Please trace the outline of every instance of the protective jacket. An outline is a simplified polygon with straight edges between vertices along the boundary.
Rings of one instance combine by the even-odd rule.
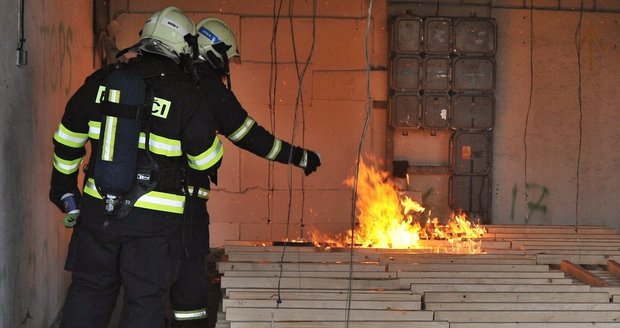
[[[250,116],[237,99],[232,91],[226,88],[222,81],[218,72],[205,62],[198,66],[198,75],[200,79],[199,93],[206,95],[208,105],[206,108],[213,113],[218,131],[237,146],[253,153],[268,160],[286,164],[290,162],[298,166],[302,159],[304,149],[290,144],[276,137],[261,126]]]
[[[131,60],[123,67],[144,77],[154,98],[148,121],[139,136],[138,158],[144,158],[147,149],[160,170],[155,188],[137,198],[127,217],[116,219],[105,213],[105,205],[94,178],[96,152],[91,152],[84,180],[80,222],[73,230],[65,268],[72,272],[72,281],[64,307],[62,327],[106,327],[115,306],[120,287],[124,287],[124,301],[120,327],[163,327],[167,292],[178,276],[181,261],[183,216],[188,183],[198,189],[209,189],[209,172],[218,167],[223,154],[222,144],[217,136],[211,113],[202,109],[206,104],[204,97],[195,91],[195,82],[171,60],[160,56],[146,54]],[[105,81],[110,72],[119,68],[113,65],[99,70],[92,74],[69,100],[60,124],[53,138],[54,152],[50,198],[62,211],[61,196],[68,191],[79,196],[78,177],[80,163],[86,153],[86,144],[90,139],[91,149],[98,149],[101,132],[101,95],[105,94]]]
[[[213,68],[206,62],[197,67],[199,82],[198,93],[206,97],[206,105],[201,109],[213,116],[215,126],[219,134],[224,135],[237,146],[253,153],[268,160],[283,163],[292,163],[299,166],[306,151],[299,147],[294,146],[277,138],[262,127],[252,118],[242,106],[232,91],[227,88],[223,82],[221,73]],[[206,199],[208,199],[209,188],[194,188],[190,185],[193,191],[188,199],[186,209],[189,213],[190,227],[186,241],[185,248],[186,254],[183,258],[178,278],[171,290],[170,294],[173,313],[176,321],[175,327],[191,328],[198,327],[206,327],[208,308],[217,309],[217,304],[209,304],[208,292],[212,287],[209,282],[204,262],[204,257],[209,251],[209,216],[206,205]],[[210,169],[212,181],[216,183],[216,168]]]
[[[200,188],[209,188],[209,173],[218,167],[223,154],[223,147],[217,136],[210,113],[203,111],[196,111],[195,108],[204,106],[203,97],[198,94],[188,97],[188,89],[192,88],[193,82],[169,60],[161,59],[157,56],[147,56],[132,60],[127,64],[128,68],[138,72],[152,89],[154,101],[146,132],[140,134],[139,146],[141,157],[145,157],[146,144],[148,140],[148,151],[160,169],[159,181],[155,189],[139,198],[135,203],[134,207],[179,214],[184,212],[184,192],[180,179],[185,178],[188,184]],[[78,194],[77,181],[79,166],[86,152],[85,145],[90,140],[92,149],[97,149],[101,125],[101,95],[105,91],[104,82],[106,78],[116,67],[112,65],[93,73],[69,101],[59,127],[54,136],[54,155],[50,199],[63,211],[60,197],[67,192]],[[85,183],[83,190],[84,194],[99,199],[103,198],[97,190],[97,183],[93,177],[95,161],[91,156],[86,169]],[[179,174],[184,167],[185,177]]]

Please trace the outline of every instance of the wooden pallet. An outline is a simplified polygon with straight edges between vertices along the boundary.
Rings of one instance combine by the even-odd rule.
[[[347,326],[353,328],[387,327],[470,328],[560,328],[597,328],[620,327],[620,236],[612,229],[596,226],[573,227],[567,226],[494,225],[486,227],[488,233],[479,241],[478,248],[484,253],[471,255],[463,254],[436,253],[449,248],[445,241],[425,241],[422,249],[409,250],[332,248],[285,246],[275,246],[265,242],[232,242],[225,247],[225,259],[218,265],[224,297],[217,328],[257,328],[268,327],[291,328],[326,328]]]

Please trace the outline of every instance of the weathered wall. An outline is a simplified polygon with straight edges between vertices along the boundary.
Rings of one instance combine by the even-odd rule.
[[[0,151],[3,155],[0,164],[0,209],[2,224],[0,236],[0,327],[49,327],[62,305],[68,283],[68,276],[63,269],[69,231],[62,227],[60,214],[47,199],[52,150],[51,138],[67,98],[81,82],[92,66],[91,5],[87,2],[72,2],[68,7],[66,1],[39,1],[35,3],[26,1],[25,20],[25,48],[28,52],[28,63],[24,66],[16,66],[17,33],[19,0],[4,2],[0,16],[5,26],[0,32],[4,41],[1,45],[0,66],[0,97],[2,104],[0,115]]]
[[[617,151],[619,133],[617,126],[619,93],[615,91],[618,82],[620,31],[619,14],[585,12],[581,18],[578,12],[531,11],[526,10],[494,10],[500,27],[498,61],[497,113],[494,152],[494,222],[503,223],[582,224],[601,224],[617,228],[620,224],[617,219],[618,207],[617,198],[620,176],[617,171],[620,157]],[[581,21],[580,33],[575,34]],[[509,210],[514,206],[515,212]]]
[[[371,65],[371,97],[375,103],[363,152],[384,158],[387,110],[380,103],[387,100],[387,17],[405,6],[420,15],[464,16],[471,12],[496,18],[499,29],[497,60],[496,119],[494,132],[492,206],[494,223],[568,224],[602,224],[620,229],[617,219],[619,183],[618,123],[619,83],[620,3],[612,1],[586,1],[583,17],[575,9],[582,2],[551,0],[536,2],[541,8],[529,9],[522,0],[437,0],[392,2],[374,1],[368,46]],[[119,48],[132,43],[148,13],[174,3],[197,20],[205,16],[218,16],[231,24],[239,39],[244,64],[233,66],[233,88],[251,115],[282,138],[320,151],[324,163],[316,174],[304,178],[298,169],[276,164],[271,172],[268,163],[226,143],[225,163],[220,175],[220,183],[209,204],[212,216],[213,246],[220,246],[228,239],[278,240],[284,237],[290,220],[289,238],[299,237],[301,224],[328,232],[343,232],[349,225],[351,213],[351,190],[342,182],[352,175],[366,114],[366,69],[365,52],[367,0],[317,1],[317,19],[313,22],[312,1],[296,1],[292,9],[295,44],[293,49],[288,4],[283,2],[277,33],[276,52],[271,52],[274,8],[272,0],[182,1],[118,1],[112,2],[114,19],[111,30],[117,34]],[[3,154],[0,169],[2,227],[0,237],[0,324],[5,327],[47,327],[61,307],[69,277],[62,269],[69,233],[59,222],[61,215],[47,200],[51,153],[51,139],[67,99],[93,69],[92,6],[86,2],[49,1],[27,2],[25,25],[29,65],[15,66],[18,1],[5,3],[0,15],[5,23],[0,61],[0,98],[3,102],[0,124],[0,150]],[[309,54],[315,30],[315,47],[302,86],[304,106],[295,106],[298,87],[294,53],[295,49],[300,70]],[[278,73],[270,89],[271,73]],[[403,146],[400,152],[419,151]],[[444,153],[432,154],[442,161]],[[434,151],[433,145],[420,145]],[[277,53],[277,65],[271,59]]]

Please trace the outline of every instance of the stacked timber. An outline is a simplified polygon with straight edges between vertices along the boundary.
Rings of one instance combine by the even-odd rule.
[[[329,248],[290,244],[278,246],[265,242],[231,242],[226,245],[224,259],[218,263],[223,298],[217,324],[217,328],[329,328],[333,327],[366,328],[386,327],[473,328],[535,328],[620,327],[620,236],[612,229],[597,226],[575,227],[570,226],[496,225],[486,227],[488,232],[478,243],[478,254],[465,254],[450,252],[455,246],[443,241],[425,241],[422,249],[397,250],[393,249]]]

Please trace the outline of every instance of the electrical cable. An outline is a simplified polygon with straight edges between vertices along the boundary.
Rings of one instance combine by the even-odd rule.
[[[270,47],[270,67],[269,90],[269,104],[270,126],[270,132],[275,135],[275,130],[276,118],[275,114],[277,101],[276,102],[277,90],[277,75],[278,71],[277,64],[278,61],[277,56],[277,34],[280,16],[282,8],[283,0],[279,0],[279,6],[276,5],[277,0],[273,0],[273,24],[272,37]],[[267,180],[268,195],[267,199],[268,205],[268,216],[267,220],[268,224],[272,223],[273,212],[274,176],[274,163],[270,160],[268,163],[268,182]]]
[[[312,41],[308,56],[301,71],[299,70],[299,66],[296,47],[293,18],[294,14],[294,0],[289,0],[289,17],[295,69],[296,69],[298,83],[296,99],[293,118],[293,124],[291,140],[291,145],[294,144],[297,127],[299,109],[301,106],[302,126],[302,147],[305,134],[305,121],[303,97],[303,81],[306,72],[310,64],[313,54],[316,36],[316,18],[317,0],[313,0],[313,18]],[[277,294],[276,312],[282,302],[281,293],[281,282],[283,271],[283,265],[289,234],[291,216],[292,200],[293,196],[292,192],[293,188],[292,183],[292,155],[293,147],[289,153],[288,168],[288,188],[289,196],[284,244],[282,250],[279,266],[279,271],[277,289]],[[271,326],[273,326],[275,313],[273,312]],[[276,48],[277,42],[272,42],[273,49]],[[302,232],[303,230],[303,204],[302,206]],[[280,10],[283,3],[280,1]],[[304,190],[302,181],[302,192]],[[276,33],[276,28],[273,33]]]
[[[312,39],[309,52],[303,68],[300,73],[298,62],[293,20],[293,4],[294,0],[290,0],[289,11],[290,29],[295,67],[298,81],[298,85],[295,105],[294,126],[291,139],[291,145],[295,139],[295,129],[297,122],[297,116],[298,108],[301,107],[301,128],[302,132],[301,139],[301,146],[305,148],[305,108],[303,98],[303,81],[310,64],[314,51],[316,36],[316,26],[317,4],[317,0],[313,0],[312,15]],[[302,174],[301,189],[301,207],[300,230],[299,240],[304,241],[304,218],[305,198],[304,177]],[[289,177],[292,177],[292,168],[289,164]],[[291,162],[292,156],[292,150],[289,156],[289,163]],[[289,204],[289,213],[290,211],[290,202]],[[292,190],[292,186],[290,186],[290,190]]]
[[[578,151],[576,173],[576,190],[575,213],[575,232],[578,233],[579,219],[579,211],[580,189],[580,172],[582,156],[583,121],[582,87],[582,80],[581,53],[581,40],[583,16],[584,1],[581,0],[578,25],[575,32],[575,43],[577,60],[578,78],[578,93],[579,115],[579,134]]]
[[[270,67],[269,90],[269,109],[271,128],[271,133],[275,135],[275,116],[277,88],[277,34],[280,16],[282,8],[283,0],[279,0],[279,6],[276,5],[277,0],[273,0],[273,22],[272,37],[270,47]],[[273,162],[269,161],[268,164],[268,226],[272,222],[273,208],[273,194],[274,190],[273,169]],[[270,327],[272,327],[275,319],[275,314],[278,310],[281,303],[280,293],[278,291],[278,295],[274,312],[271,315],[271,323]],[[281,273],[283,269],[283,259],[279,263],[279,269]],[[277,290],[279,291],[281,287],[281,279],[278,279]],[[284,243],[284,247],[286,247],[286,243]]]
[[[350,223],[351,235],[350,251],[349,268],[348,287],[345,320],[347,328],[349,327],[352,298],[353,265],[355,226],[355,220],[357,197],[357,191],[359,176],[360,165],[362,158],[362,149],[363,151],[365,137],[368,131],[370,121],[372,112],[371,111],[371,87],[370,68],[371,68],[369,52],[369,39],[371,24],[373,0],[369,0],[368,4],[367,23],[364,43],[365,47],[366,73],[367,81],[366,90],[367,94],[366,113],[365,122],[358,147],[356,163],[352,189],[352,196],[351,219]]]
[[[533,21],[534,21],[533,0],[530,7],[530,81],[529,100],[525,119],[525,123],[523,139],[524,151],[524,191],[526,211],[526,223],[529,223],[529,218],[528,201],[529,197],[528,184],[528,172],[527,168],[528,162],[527,139],[529,124],[529,119],[532,108],[533,101],[534,71],[533,65],[534,41],[534,26]]]

